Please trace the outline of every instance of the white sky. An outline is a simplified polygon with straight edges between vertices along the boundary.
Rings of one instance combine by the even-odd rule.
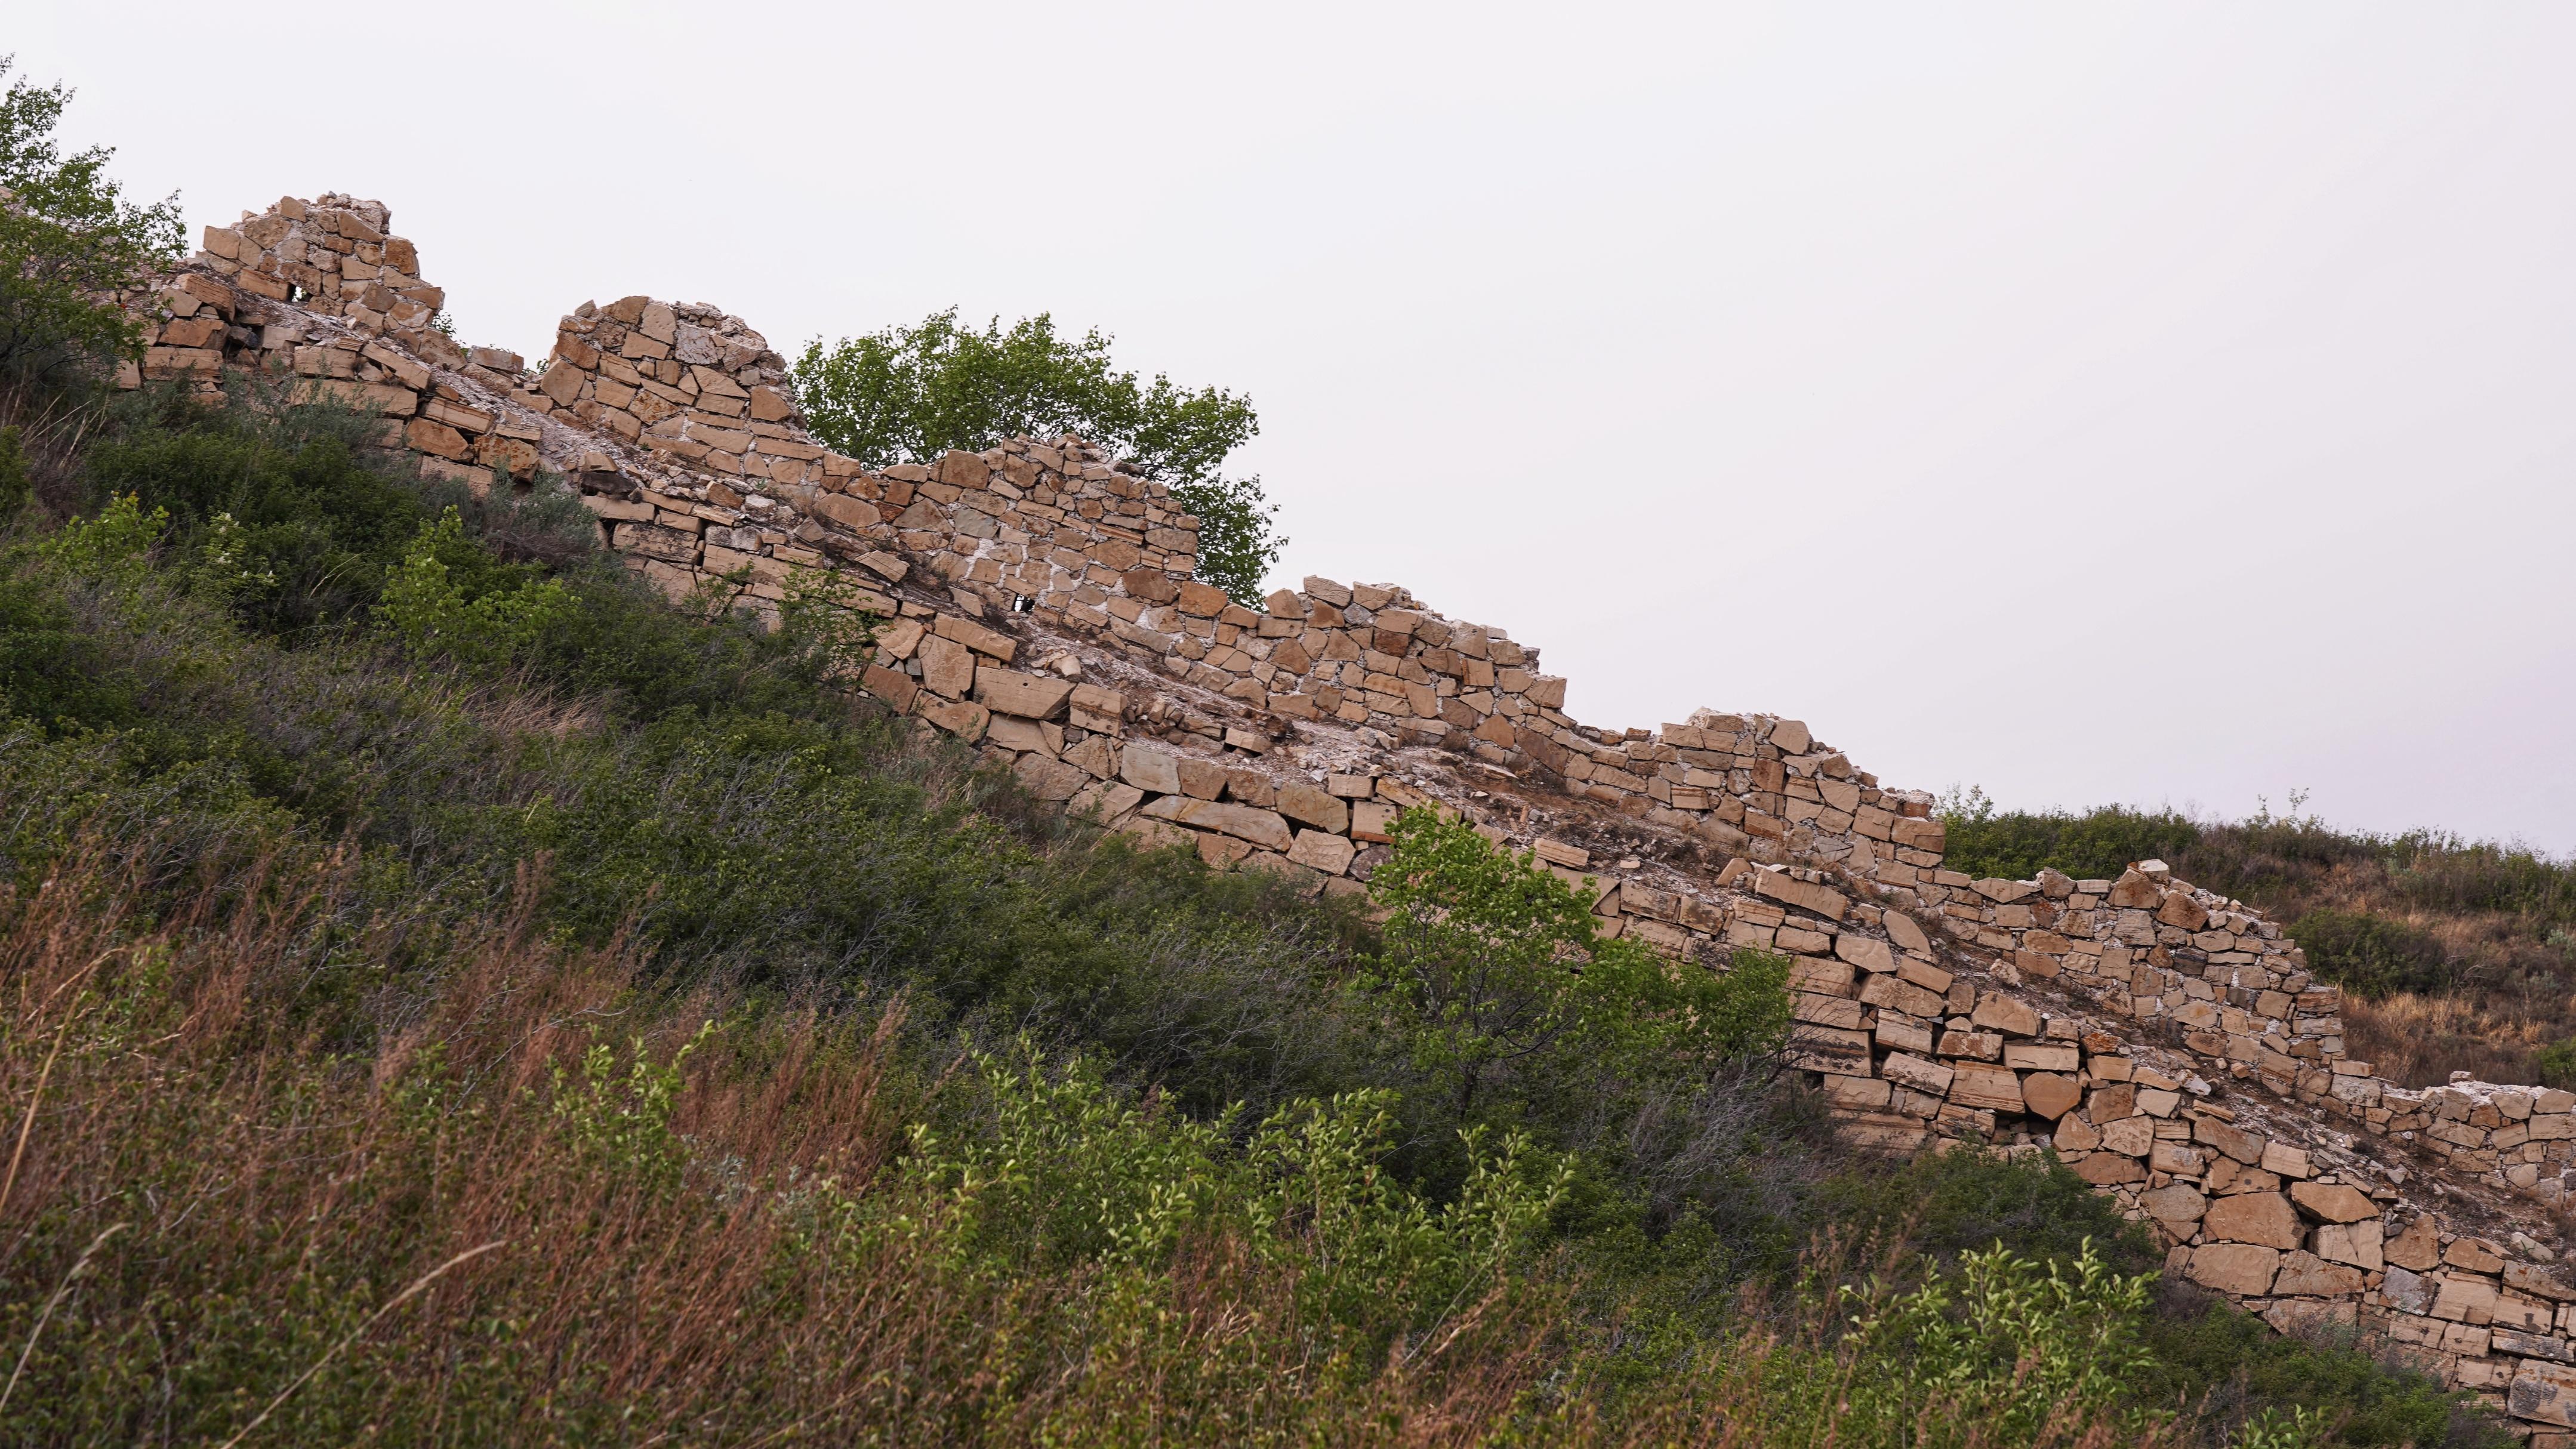
[[[21,0],[5,29],[24,76],[78,86],[68,132],[121,147],[117,172],[145,195],[180,189],[193,222],[333,188],[387,201],[469,338],[540,354],[571,305],[636,292],[723,304],[792,349],[959,304],[970,317],[1038,312],[1115,333],[1125,364],[1250,392],[1265,433],[1238,463],[1262,474],[1294,541],[1279,575],[1404,582],[1435,607],[1540,645],[1588,723],[1654,725],[1703,704],[1795,714],[1893,786],[1979,782],[2012,806],[2170,803],[2238,814],[2301,787],[2339,824],[2442,827],[2576,850],[2576,9],[2562,4],[1385,6],[451,4],[343,7],[290,20],[227,6]]]

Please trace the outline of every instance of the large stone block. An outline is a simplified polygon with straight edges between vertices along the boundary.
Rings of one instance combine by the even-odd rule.
[[[1139,741],[1130,741],[1120,755],[1120,774],[1128,783],[1148,793],[1177,794],[1181,792],[1179,757],[1171,751]]]
[[[2370,1197],[2351,1186],[2300,1181],[2289,1187],[2289,1197],[2299,1208],[2313,1217],[2328,1223],[2352,1223],[2380,1217],[2380,1208]]]
[[[2204,1221],[2204,1230],[2211,1238],[2287,1250],[2302,1246],[2306,1230],[2291,1202],[2279,1193],[2248,1193],[2219,1198],[2210,1207]]]
[[[2350,1265],[2368,1271],[2380,1271],[2386,1266],[2383,1250],[2383,1225],[2375,1220],[2344,1224],[2329,1224],[2319,1227],[2316,1233],[2316,1252],[2321,1258]]]
[[[977,668],[972,651],[953,639],[934,634],[922,638],[915,653],[921,665],[923,685],[932,692],[953,699],[964,699],[973,692]]]
[[[1050,676],[1026,674],[986,665],[977,668],[974,679],[974,697],[996,713],[1036,720],[1053,720],[1065,707],[1074,687],[1070,681]]]
[[[1217,831],[1284,854],[1295,842],[1287,824],[1275,811],[1172,795],[1146,806],[1147,816],[1168,819],[1195,829]]]
[[[2270,1292],[2282,1255],[2271,1247],[2238,1243],[2215,1243],[2193,1248],[2185,1274],[2193,1281],[2219,1292],[2248,1297]]]
[[[1280,787],[1277,797],[1277,809],[1290,819],[1332,834],[1344,834],[1350,830],[1350,807],[1344,799],[1307,783],[1301,782]]]
[[[2018,1075],[2006,1068],[1963,1063],[1957,1066],[1948,1097],[1951,1102],[1967,1107],[2005,1112],[2021,1112],[2027,1108]]]
[[[1340,876],[1348,867],[1357,849],[1348,837],[1316,829],[1308,829],[1297,833],[1294,843],[1287,853],[1290,860],[1317,870],[1329,876]]]
[[[1765,870],[1750,871],[1750,879],[1757,894],[1800,908],[1839,922],[1850,907],[1848,898],[1830,888],[1795,879],[1781,872]]]
[[[2357,1294],[2364,1288],[2363,1272],[2355,1267],[2328,1262],[2316,1255],[2303,1251],[2294,1251],[2286,1254],[2271,1290],[2278,1294],[2329,1297]]]

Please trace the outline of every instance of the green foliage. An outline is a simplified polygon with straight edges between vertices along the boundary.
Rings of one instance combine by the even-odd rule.
[[[2576,1088],[2576,1038],[2568,1038],[2541,1048],[2534,1056],[2539,1083],[2564,1090]]]
[[[231,601],[247,620],[268,631],[288,631],[361,619],[392,568],[432,516],[418,494],[362,464],[346,443],[335,437],[298,440],[264,437],[229,421],[207,419],[172,428],[146,428],[91,449],[84,475],[93,494],[129,494],[173,516],[183,541],[216,547],[240,582]],[[451,568],[466,568],[468,560],[451,547]],[[200,540],[198,533],[211,527],[223,536]]]
[[[14,520],[33,494],[29,464],[22,445],[21,429],[15,425],[0,428],[0,528]]]
[[[2310,965],[2320,979],[2343,986],[2362,997],[2377,1000],[2399,991],[2434,993],[2456,985],[2457,973],[2439,940],[2423,930],[2367,912],[2319,909],[2302,914],[2286,931],[2302,947]]]
[[[2280,1335],[2252,1315],[2196,1291],[2167,1289],[2173,1300],[2147,1319],[2141,1333],[2153,1358],[2137,1376],[2135,1390],[2144,1402],[2201,1401],[2218,1421],[2249,1420],[2234,1444],[2283,1443],[2460,1449],[2499,1449],[2516,1441],[2477,1406],[2473,1393],[2448,1390],[2414,1369],[2382,1362],[2345,1335],[2307,1338]],[[2284,1417],[2294,1420],[2309,1439],[2285,1438]],[[2271,1427],[2258,1424],[2268,1414]]]
[[[1467,823],[1414,809],[1392,824],[1393,856],[1374,873],[1370,895],[1387,914],[1380,950],[1353,981],[1357,992],[1392,1009],[1415,1070],[1448,1119],[1463,1125],[1497,1109],[1516,1119],[1529,1101],[1589,1079],[1600,1090],[1631,1092],[1775,1049],[1789,1024],[1785,961],[1743,952],[1729,973],[1671,966],[1638,941],[1597,939],[1589,898],[1535,863],[1498,850]]]
[[[781,630],[793,641],[811,650],[829,676],[855,680],[869,661],[876,634],[886,621],[859,602],[865,591],[845,573],[830,570],[798,568],[790,573],[779,608]]]
[[[1295,1273],[1303,1323],[1351,1339],[1346,1358],[1369,1364],[1397,1331],[1423,1328],[1465,1308],[1529,1258],[1572,1171],[1514,1134],[1492,1148],[1480,1131],[1465,1144],[1472,1164],[1464,1189],[1444,1205],[1424,1201],[1383,1166],[1395,1120],[1387,1094],[1369,1091],[1285,1103],[1238,1142],[1230,1129],[1237,1112],[1198,1122],[1114,1088],[1084,1059],[1053,1067],[1025,1041],[1010,1059],[983,1053],[975,1059],[986,1104],[967,1131],[913,1130],[914,1170],[947,1198],[940,1212],[955,1223],[954,1245],[972,1259],[1024,1274],[1091,1266],[1164,1273],[1187,1243],[1215,1238],[1242,1242],[1258,1260]]]
[[[1998,1247],[2043,1264],[2070,1263],[2088,1252],[2099,1254],[2117,1271],[2133,1273],[2151,1269],[2160,1259],[2140,1228],[2122,1219],[2116,1203],[2099,1193],[2050,1154],[2005,1155],[1983,1152],[1955,1151],[1919,1157],[1892,1171],[1844,1173],[1824,1184],[1818,1199],[1828,1217],[1878,1242],[1903,1240],[1936,1260],[1955,1260],[1972,1251]]]
[[[150,554],[170,524],[168,510],[157,508],[144,515],[134,494],[113,497],[96,519],[73,518],[56,534],[39,545],[39,553],[79,578],[96,582],[131,586],[142,577]]]
[[[59,85],[40,87],[17,78],[0,101],[0,243],[0,373],[47,380],[140,355],[140,327],[105,294],[136,284],[147,272],[174,264],[181,250],[181,221],[176,196],[151,205],[130,204],[104,170],[114,152],[100,147],[65,155],[52,137],[72,93]],[[15,57],[0,57],[0,77],[8,74]]]
[[[1846,1286],[1842,1291],[1851,1309],[1850,1330],[1840,1350],[1855,1362],[1840,1386],[1856,1436],[1839,1442],[1915,1446],[2036,1443],[2052,1420],[2087,1421],[2123,1404],[2135,1376],[2153,1362],[2139,1335],[2154,1274],[2124,1275],[2113,1271],[2087,1244],[2070,1261],[2039,1262],[2000,1248],[1962,1254],[1957,1272],[1889,1298]]]
[[[1110,339],[1093,329],[1077,339],[1058,333],[1049,314],[1022,319],[1005,331],[994,317],[982,331],[960,324],[954,307],[910,327],[892,327],[827,348],[819,339],[809,345],[793,370],[800,403],[817,437],[874,468],[898,462],[930,462],[952,448],[979,452],[1015,435],[1049,439],[1071,432],[1124,456],[1139,475],[1170,486],[1181,504],[1202,521],[1199,575],[1244,604],[1258,601],[1261,580],[1287,540],[1274,536],[1275,507],[1267,504],[1257,478],[1222,478],[1224,459],[1258,432],[1251,400],[1209,386],[1191,391],[1158,374],[1149,385],[1110,361]]]
[[[556,622],[574,608],[573,598],[560,583],[549,579],[528,579],[507,590],[492,590],[471,598],[457,581],[446,555],[475,552],[466,541],[458,513],[451,508],[422,532],[387,579],[375,609],[377,624],[415,653],[437,653],[470,665],[494,665],[527,652]]]

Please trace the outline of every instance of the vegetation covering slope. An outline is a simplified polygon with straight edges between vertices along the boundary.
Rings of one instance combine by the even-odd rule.
[[[362,420],[91,392],[75,376],[7,378],[0,413],[12,507],[0,530],[0,1210],[0,1437],[24,1443],[1723,1443],[1872,1445],[2494,1443],[2492,1423],[2361,1345],[2280,1340],[2225,1306],[2154,1284],[2151,1245],[2047,1157],[1936,1156],[1905,1167],[1848,1163],[1771,1055],[1786,1019],[1781,962],[1748,953],[1725,976],[1682,973],[1588,932],[1580,897],[1453,823],[1408,815],[1368,913],[1305,900],[1260,876],[1210,874],[1187,852],[1142,855],[1034,807],[966,750],[883,716],[833,683],[865,623],[811,592],[769,633],[713,594],[676,608],[630,578],[559,491],[472,498],[369,451]]]
[[[2083,812],[2001,812],[1979,791],[1945,800],[1949,866],[1974,875],[2025,879],[2046,866],[2079,878],[2113,878],[2128,861],[2161,857],[2184,879],[2239,898],[2285,923],[2321,978],[2347,987],[2347,1047],[2383,1075],[2410,1086],[2441,1084],[2456,1069],[2486,1080],[2576,1087],[2576,862],[2429,830],[2390,835],[2338,830],[2312,815],[2258,813],[2244,820],[2196,820],[2175,811],[2111,806]]]

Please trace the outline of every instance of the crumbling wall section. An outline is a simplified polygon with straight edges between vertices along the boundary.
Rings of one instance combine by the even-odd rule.
[[[2471,1082],[2407,1092],[2344,1053],[2338,991],[2317,981],[2274,921],[2141,861],[2114,880],[1977,880],[1947,869],[1929,795],[1885,787],[1794,719],[1704,710],[1659,730],[1589,727],[1565,713],[1566,682],[1502,629],[1448,618],[1399,587],[1311,578],[1248,609],[1194,578],[1198,526],[1163,489],[1076,438],[1020,439],[926,464],[871,468],[824,448],[803,425],[780,357],[750,325],[713,307],[636,297],[574,309],[540,370],[503,349],[461,347],[437,326],[442,299],[382,205],[337,194],[279,204],[207,233],[205,251],[133,300],[153,327],[150,349],[124,380],[260,390],[269,401],[332,397],[379,417],[379,441],[472,486],[576,489],[627,566],[675,595],[716,588],[771,610],[804,573],[838,582],[841,599],[887,619],[856,688],[982,750],[1035,794],[1151,844],[1188,846],[1213,868],[1271,870],[1313,892],[1363,892],[1400,809],[1452,811],[1588,892],[1603,936],[1628,935],[1714,971],[1747,946],[1792,958],[1796,1024],[1789,1054],[1860,1146],[1905,1153],[1957,1140],[2056,1153],[2169,1247],[2168,1267],[2291,1329],[2326,1321],[2382,1331],[2431,1372],[2494,1398],[2542,1443],[2576,1449],[2576,1291],[2553,1265],[2563,1242],[2553,1216],[2576,1164],[2576,1094]]]

